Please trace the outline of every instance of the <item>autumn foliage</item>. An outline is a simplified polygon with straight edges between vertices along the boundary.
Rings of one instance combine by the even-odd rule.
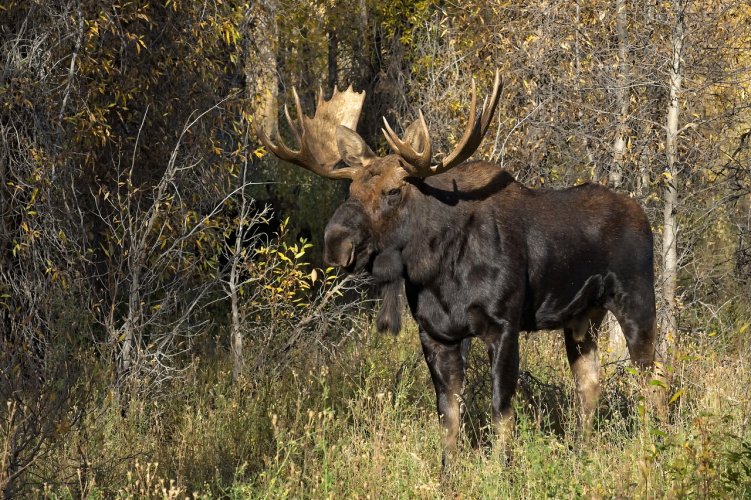
[[[113,2],[90,0],[6,0],[0,4],[0,487],[5,495],[178,497],[196,492],[210,496],[464,496],[469,497],[748,496],[751,480],[751,438],[745,418],[751,408],[748,329],[751,322],[751,154],[751,9],[746,1],[484,1],[140,0]],[[658,308],[670,382],[668,422],[652,422],[614,343],[604,365],[604,400],[593,445],[582,446],[570,436],[570,389],[559,334],[537,335],[524,340],[516,460],[508,467],[489,449],[486,430],[488,388],[479,369],[484,353],[473,351],[465,398],[464,451],[454,478],[438,480],[438,442],[423,438],[435,434],[429,382],[412,328],[396,339],[371,333],[371,302],[363,279],[340,276],[320,264],[322,229],[347,189],[273,160],[252,134],[252,119],[264,119],[292,139],[276,112],[297,87],[305,110],[312,111],[317,90],[351,85],[368,93],[358,132],[376,149],[387,151],[380,130],[383,115],[400,129],[423,111],[435,138],[434,150],[450,150],[462,129],[472,76],[481,88],[490,87],[496,67],[505,81],[498,116],[476,156],[497,162],[530,187],[548,188],[598,181],[634,198],[647,210],[656,238]]]

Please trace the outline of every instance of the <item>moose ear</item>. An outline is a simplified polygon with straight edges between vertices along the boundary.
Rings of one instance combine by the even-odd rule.
[[[336,142],[341,159],[350,167],[363,167],[372,161],[376,156],[360,136],[353,130],[343,125],[339,125],[336,129]]]

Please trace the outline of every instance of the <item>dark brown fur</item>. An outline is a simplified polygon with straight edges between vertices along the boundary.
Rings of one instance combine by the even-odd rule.
[[[487,344],[493,381],[493,420],[501,440],[508,440],[513,421],[512,398],[516,388],[519,366],[518,337],[521,330],[564,329],[567,355],[572,368],[581,405],[582,427],[590,427],[599,392],[596,335],[605,310],[612,311],[622,326],[633,362],[640,367],[651,366],[654,358],[655,318],[652,235],[646,216],[636,202],[599,185],[585,185],[563,190],[531,190],[516,182],[510,174],[487,162],[464,163],[445,173],[422,180],[407,176],[398,156],[368,157],[360,162],[358,176],[353,179],[348,200],[335,213],[325,231],[325,257],[329,263],[355,271],[366,269],[373,274],[385,298],[376,323],[379,329],[399,330],[400,294],[403,282],[406,299],[419,328],[424,353],[436,391],[437,407],[444,430],[444,461],[455,449],[459,423],[459,402],[465,369],[463,352],[468,338],[479,337]]]

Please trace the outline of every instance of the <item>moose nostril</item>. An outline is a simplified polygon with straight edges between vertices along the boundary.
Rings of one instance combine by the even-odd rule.
[[[350,265],[354,259],[354,244],[352,240],[344,229],[340,227],[336,227],[328,229],[324,236],[325,243],[324,252],[324,261],[327,265],[341,267],[346,267]]]

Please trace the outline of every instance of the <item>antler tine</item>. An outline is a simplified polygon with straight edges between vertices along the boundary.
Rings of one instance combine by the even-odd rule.
[[[298,124],[293,121],[289,113],[288,107],[285,103],[284,110],[285,116],[288,123],[297,143],[300,144],[302,143],[301,133],[302,133],[300,129]]]
[[[305,149],[303,142],[302,115],[301,107],[299,98],[295,89],[293,88],[298,115],[297,123],[291,118],[288,107],[284,105],[285,116],[295,138],[298,143],[301,147],[301,150],[297,152],[288,147],[277,133],[274,139],[278,144],[274,144],[260,126],[260,121],[256,115],[254,118],[254,128],[259,139],[271,152],[283,160],[305,166],[301,164],[303,153]]]
[[[481,132],[482,137],[486,133],[496,109],[502,87],[502,83],[500,75],[500,71],[496,69],[493,88],[488,107],[485,106],[486,99],[483,106],[482,120],[483,124]]]
[[[277,137],[279,141],[278,145],[274,144],[257,123],[261,121],[256,118],[254,120],[254,128],[259,139],[273,154],[286,161],[292,161],[295,157],[295,153],[291,150]]]
[[[401,150],[400,146],[404,145],[393,130],[384,115],[383,120],[385,128],[381,130],[383,134],[392,150],[397,153]]]
[[[303,113],[300,99],[295,87],[293,87],[292,90],[295,103],[298,124],[301,135],[304,135],[305,130],[304,119],[304,113]]]
[[[422,143],[423,149],[414,162],[415,166],[422,170],[430,168],[432,153],[430,135],[425,118],[421,110],[418,110],[418,121],[417,121],[419,129],[415,127],[415,123],[409,126],[405,134],[405,139],[407,139],[409,143],[419,144],[419,134],[422,134],[423,144]]]

